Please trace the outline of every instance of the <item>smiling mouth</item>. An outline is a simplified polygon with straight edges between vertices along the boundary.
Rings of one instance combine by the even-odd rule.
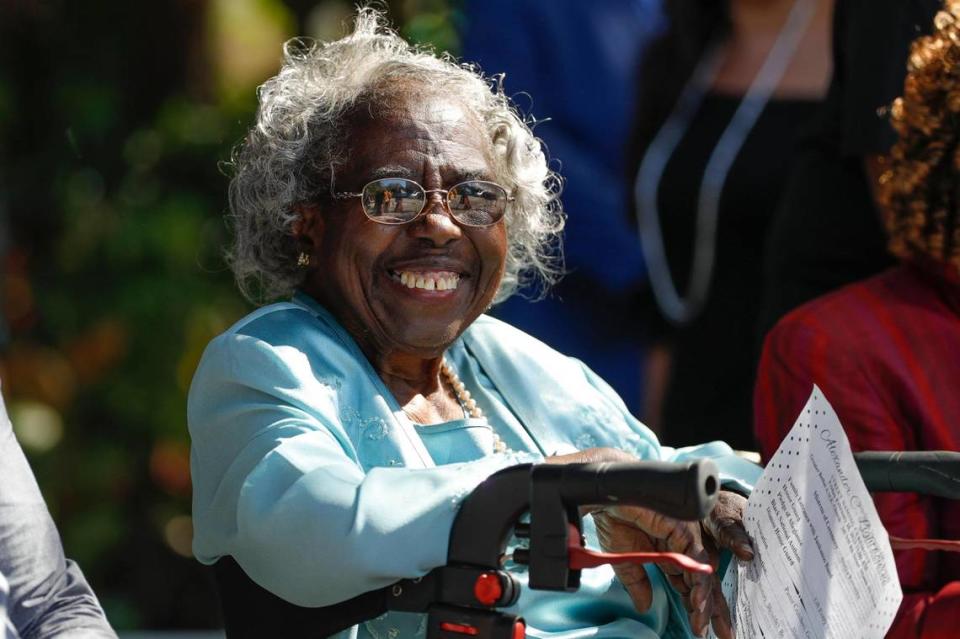
[[[461,274],[451,271],[389,271],[392,279],[411,289],[421,289],[431,291],[457,290],[461,278]]]

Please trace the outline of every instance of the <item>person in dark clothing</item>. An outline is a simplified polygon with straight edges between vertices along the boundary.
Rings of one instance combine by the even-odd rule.
[[[960,450],[960,261],[960,162],[960,126],[955,118],[960,98],[957,64],[960,59],[960,0],[948,0],[933,35],[914,42],[902,97],[895,102],[890,116],[899,134],[877,188],[891,254],[900,262],[897,266],[806,303],[785,316],[767,336],[760,363],[755,399],[755,427],[762,453],[768,460],[789,432],[814,383],[822,390],[841,419],[853,450]],[[938,639],[956,636],[960,610],[960,553],[895,548],[894,556],[904,595],[898,615],[886,636],[890,639]],[[891,537],[904,539],[957,539],[960,535],[960,501],[906,492],[874,494],[877,511]]]
[[[572,0],[467,0],[464,4],[463,56],[489,72],[504,73],[504,87],[509,95],[517,95],[519,103],[542,121],[534,128],[553,166],[564,178],[563,198],[567,221],[563,246],[566,276],[543,300],[535,289],[527,289],[493,308],[493,314],[591,367],[618,392],[634,415],[640,412],[645,345],[631,318],[637,315],[637,293],[643,288],[646,276],[638,239],[629,226],[629,200],[622,197],[626,188],[626,146],[636,98],[635,72],[644,48],[664,29],[660,0],[607,0],[597,3]]]
[[[719,431],[734,448],[753,448],[751,398],[755,360],[752,346],[762,283],[758,268],[771,215],[789,172],[799,129],[813,117],[829,78],[828,45],[831,2],[824,0],[780,0],[764,3],[731,0],[723,3],[676,0],[666,6],[672,21],[671,30],[645,55],[634,143],[634,193],[638,223],[651,281],[640,329],[657,342],[648,371],[648,402],[644,417],[669,445],[687,445]]]
[[[838,0],[833,25],[834,72],[826,100],[817,117],[817,125],[801,149],[772,224],[764,264],[764,291],[758,329],[760,341],[782,316],[803,303],[846,284],[873,275],[895,263],[886,249],[886,241],[871,188],[883,167],[883,159],[897,137],[888,120],[887,108],[902,91],[911,41],[931,30],[933,17],[942,4],[937,0]]]
[[[65,558],[60,539],[29,466],[15,437],[3,403],[0,397],[0,636],[4,639],[27,639],[60,636],[102,638],[116,638],[97,600],[76,563]]]

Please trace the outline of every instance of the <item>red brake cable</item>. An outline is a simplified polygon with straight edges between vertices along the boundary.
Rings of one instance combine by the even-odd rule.
[[[579,570],[596,567],[607,564],[613,565],[629,563],[668,563],[688,571],[709,574],[713,572],[712,566],[701,563],[682,553],[668,552],[649,552],[609,553],[590,550],[583,546],[579,530],[571,523],[568,530],[568,555],[569,567],[574,570]]]
[[[919,549],[935,551],[943,551],[960,552],[960,541],[933,539],[907,539],[889,535],[891,549],[898,550]]]

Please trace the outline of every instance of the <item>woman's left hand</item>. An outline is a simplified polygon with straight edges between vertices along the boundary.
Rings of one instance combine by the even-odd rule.
[[[734,492],[721,490],[716,505],[707,517],[701,521],[702,527],[716,546],[730,550],[739,558],[745,561],[752,560],[754,555],[752,542],[743,525],[743,517],[747,502],[746,497]]]
[[[740,559],[749,560],[753,558],[752,544],[741,522],[747,499],[735,493],[721,490],[716,506],[702,522],[682,522],[648,509],[631,506],[606,507],[593,513],[601,546],[610,552],[666,551],[679,552],[717,568],[719,561],[719,549],[728,548]],[[706,575],[684,571],[671,564],[664,564],[661,569],[672,585],[681,595],[689,615],[690,624],[696,634],[702,636],[709,624],[720,639],[732,638],[730,614],[721,590],[719,574]],[[651,603],[652,591],[643,565],[625,564],[613,567],[626,588],[638,610],[646,610]]]
[[[728,549],[739,559],[750,562],[754,557],[753,545],[743,525],[743,518],[748,499],[737,493],[721,490],[719,494],[717,503],[709,515],[700,522],[703,531],[704,545],[711,558],[711,565],[716,569],[712,577],[714,584],[712,591],[714,599],[713,614],[710,620],[715,633],[721,639],[734,638],[728,607],[721,588],[721,575],[717,573],[720,549]]]

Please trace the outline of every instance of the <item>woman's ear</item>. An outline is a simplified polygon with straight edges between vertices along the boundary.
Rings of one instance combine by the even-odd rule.
[[[323,217],[318,207],[312,204],[297,204],[292,209],[299,215],[299,219],[294,221],[291,228],[293,235],[301,250],[309,255],[313,254],[321,244],[324,228]]]

